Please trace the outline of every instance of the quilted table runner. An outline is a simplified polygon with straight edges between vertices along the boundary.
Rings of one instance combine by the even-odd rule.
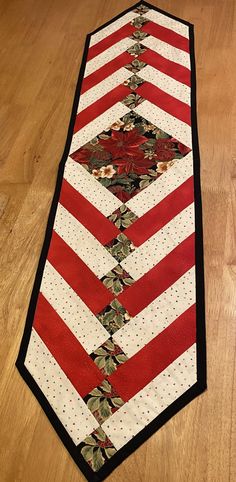
[[[21,374],[33,392],[73,458],[89,481],[103,480],[115,467],[180,409],[206,388],[202,233],[198,138],[197,139],[193,26],[142,1],[87,36],[86,44],[76,91],[65,150],[59,166],[57,182],[19,354],[16,364]]]

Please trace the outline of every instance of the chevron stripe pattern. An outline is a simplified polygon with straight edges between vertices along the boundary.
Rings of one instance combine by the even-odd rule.
[[[204,311],[199,310],[199,287],[197,279],[202,283],[198,268],[199,250],[195,236],[199,208],[196,201],[195,164],[192,87],[190,26],[185,22],[176,19],[145,3],[140,3],[88,37],[84,66],[68,152],[63,167],[53,219],[48,229],[50,239],[33,296],[30,312],[30,328],[24,336],[17,366],[33,390],[76,462],[89,480],[100,481],[143,440],[181,407],[205,388],[204,369],[204,338],[199,350],[199,330],[203,333]]]

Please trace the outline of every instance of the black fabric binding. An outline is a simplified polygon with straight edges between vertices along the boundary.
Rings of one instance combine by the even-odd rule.
[[[59,166],[55,190],[50,211],[43,245],[34,282],[23,335],[16,365],[21,375],[37,399],[54,428],[77,465],[89,482],[100,482],[106,477],[125,459],[174,415],[197,396],[206,389],[206,348],[205,325],[204,281],[203,252],[202,211],[200,179],[200,162],[197,125],[196,90],[196,77],[194,47],[194,28],[192,24],[170,14],[144,1],[140,1],[87,35],[72,110],[65,147]],[[79,452],[80,445],[76,446],[72,440],[35,381],[25,366],[24,363],[31,332],[38,295],[51,238],[54,221],[63,178],[65,163],[68,157],[79,98],[86,62],[89,44],[91,36],[121,17],[141,4],[157,11],[188,26],[190,35],[191,83],[191,108],[194,175],[195,213],[196,241],[195,246],[196,262],[197,338],[197,382],[187,391],[159,415],[146,427],[116,453],[110,460],[106,461],[104,466],[95,474]]]

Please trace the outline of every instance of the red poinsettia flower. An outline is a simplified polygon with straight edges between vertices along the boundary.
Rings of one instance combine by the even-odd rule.
[[[125,156],[119,159],[113,160],[113,163],[118,167],[117,171],[118,175],[124,173],[128,175],[130,172],[135,173],[140,175],[143,174],[147,174],[148,172],[148,168],[152,167],[154,163],[155,162],[151,159],[145,158],[144,156],[144,152],[141,150],[136,152],[129,156]]]
[[[114,186],[109,186],[108,188],[120,201],[124,203],[140,192],[140,189],[136,189],[130,193],[124,190],[124,188],[118,185],[112,185]]]
[[[124,203],[128,201],[132,196],[131,194],[124,190],[124,188],[119,185],[113,185],[108,187],[109,191],[111,191],[120,201]]]
[[[177,143],[177,146],[180,152],[183,156],[187,154],[192,150],[186,146],[178,141],[177,139],[173,138],[170,139],[170,140],[175,143]]]
[[[156,140],[155,147],[156,150],[171,149],[175,148],[174,147],[174,144],[173,139],[169,138],[160,138]]]
[[[188,154],[191,150],[191,149],[184,145],[185,144],[179,143],[178,144],[178,148],[181,154],[184,155]]]
[[[139,134],[137,130],[134,129],[128,132],[116,131],[113,130],[110,139],[100,139],[100,143],[104,148],[105,150],[110,152],[115,159],[120,157],[134,155],[134,151],[136,151],[140,145],[147,141],[147,138]]]
[[[85,148],[81,148],[76,151],[71,155],[69,156],[71,157],[76,161],[82,164],[87,164],[90,162],[91,158],[92,157],[102,161],[108,161],[110,158],[110,154],[102,149],[101,148],[99,149],[95,147],[91,147],[91,149]]]
[[[82,164],[88,164],[90,160],[91,154],[91,153],[88,149],[84,148],[80,148],[82,149],[79,149],[72,154],[70,154],[70,157],[77,162],[81,163]]]
[[[156,160],[161,161],[169,161],[175,158],[175,153],[172,149],[174,148],[174,144],[171,138],[161,138],[156,140],[155,147]]]
[[[174,159],[175,157],[175,152],[169,149],[165,149],[161,150],[161,149],[156,151],[156,160],[159,161],[170,161]]]

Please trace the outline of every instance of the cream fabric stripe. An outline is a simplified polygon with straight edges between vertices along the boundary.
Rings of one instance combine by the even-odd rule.
[[[192,147],[192,135],[191,126],[190,126],[177,118],[171,115],[147,100],[146,100],[133,110],[170,135],[178,140],[185,145],[190,148]]]
[[[143,68],[140,72],[140,77],[145,80],[151,83],[170,95],[183,102],[190,105],[190,100],[191,90],[189,87],[182,83],[163,73],[156,69],[151,66],[147,65],[147,66]]]
[[[131,399],[102,424],[103,429],[117,450],[122,447],[177,399],[187,390],[196,383],[197,379],[196,372],[196,345],[194,344],[163,371]]]
[[[183,36],[187,38],[189,38],[189,26],[185,25],[180,22],[173,19],[161,13],[151,9],[145,14],[145,17],[154,22],[162,26],[170,29]]]
[[[125,51],[130,47],[136,43],[136,41],[127,37],[124,38],[104,51],[89,61],[87,62],[84,77],[85,78],[119,55]]]
[[[127,13],[120,18],[113,22],[109,25],[103,28],[103,29],[96,33],[91,36],[90,45],[90,47],[94,45],[105,38],[119,29],[125,25],[129,23],[135,18],[139,16],[140,15],[131,11]]]
[[[127,107],[120,102],[117,103],[100,115],[95,119],[89,123],[73,135],[72,141],[70,149],[70,153],[74,153],[78,149],[85,144],[102,132],[103,130],[107,128],[113,123],[130,111]]]
[[[130,77],[130,73],[126,68],[121,68],[115,72],[102,81],[97,84],[93,87],[81,95],[80,99],[77,113],[79,113],[108,93],[113,89],[121,84]]]
[[[82,399],[58,364],[33,327],[25,361],[25,366],[33,377],[68,433],[76,445],[83,441],[83,439],[98,427],[98,423]],[[78,413],[80,416],[78,424]]]
[[[96,316],[92,313],[86,305],[70,286],[48,261],[46,261],[40,291],[79,341],[83,347],[89,354],[105,342],[109,338],[109,334],[98,320]]]
[[[140,350],[156,336],[166,328],[179,316],[195,303],[195,267],[193,267],[181,277],[171,286],[143,310],[116,332],[112,337],[115,341],[129,358],[135,354]]]
[[[175,161],[174,165],[170,168],[148,187],[143,190],[135,196],[125,203],[139,218],[143,215],[149,210],[155,206],[160,202],[169,194],[177,188],[190,177],[193,175],[193,164],[192,151],[183,158],[179,160]]]
[[[100,182],[93,177],[84,167],[69,157],[66,162],[64,174],[64,178],[81,194],[95,207],[103,214],[107,217],[115,210],[119,208],[123,203],[106,188],[102,186]]]
[[[57,233],[73,250],[96,275],[99,279],[103,276],[117,265],[117,261],[113,258],[107,250],[76,218],[59,203],[58,204],[54,225],[54,229]]]
[[[157,264],[190,235],[194,232],[194,205],[193,203],[177,215],[168,223],[139,247],[137,248],[120,263],[123,268],[132,276],[134,280],[138,280],[140,278]]]
[[[181,65],[189,69],[190,69],[190,57],[189,53],[179,49],[150,35],[142,40],[142,44],[156,52],[171,61]]]

